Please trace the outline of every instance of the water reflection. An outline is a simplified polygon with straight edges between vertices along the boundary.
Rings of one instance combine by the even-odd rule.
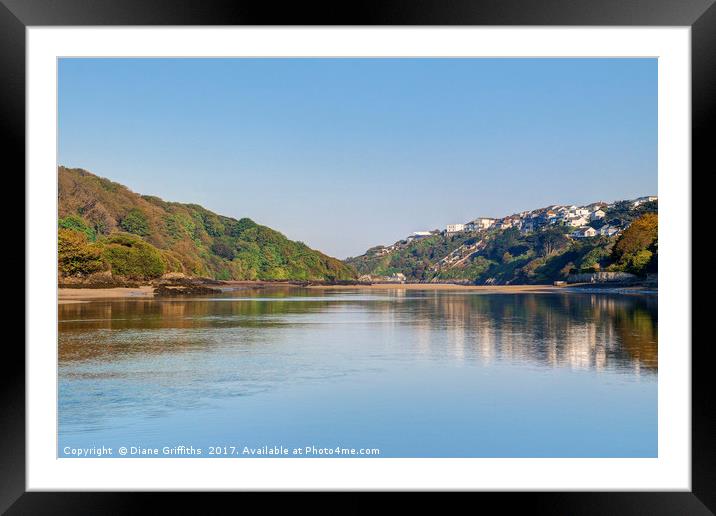
[[[239,441],[255,444],[380,446],[384,456],[483,456],[655,456],[657,449],[657,297],[584,294],[490,294],[438,291],[364,291],[293,289],[265,289],[227,292],[220,296],[191,299],[133,299],[59,305],[59,446],[150,444],[161,447],[169,444],[218,445]]]
[[[60,334],[59,351],[60,364],[89,360],[121,360],[138,354],[220,352],[226,348],[225,339],[244,345],[264,346],[274,339],[290,338],[291,332],[313,328],[316,333],[353,324],[356,330],[370,328],[371,336],[377,340],[393,339],[401,343],[398,350],[407,358],[419,356],[462,361],[468,360],[489,363],[494,361],[527,362],[535,365],[599,371],[616,370],[637,374],[658,372],[657,296],[614,296],[598,294],[511,294],[487,295],[474,293],[389,291],[374,295],[359,292],[282,289],[269,291],[263,290],[231,292],[220,298],[180,300],[125,300],[59,305]],[[329,340],[325,352],[330,352],[338,343]]]

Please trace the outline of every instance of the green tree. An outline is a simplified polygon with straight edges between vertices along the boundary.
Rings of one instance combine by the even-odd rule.
[[[647,267],[651,261],[653,255],[651,251],[644,249],[637,252],[629,258],[628,267],[629,271],[633,273],[641,275],[646,274],[647,270]]]
[[[123,233],[117,233],[112,235],[105,240],[102,255],[104,259],[109,265],[113,274],[135,279],[148,279],[161,276],[166,271],[166,261],[158,249],[134,235]]]
[[[84,233],[89,241],[95,241],[97,236],[95,229],[87,225],[81,217],[77,215],[71,215],[59,219],[58,224],[58,228],[70,229]]]
[[[601,262],[607,258],[610,255],[602,245],[597,245],[583,256],[580,262],[579,267],[583,272],[598,270],[601,268]]]
[[[136,208],[132,208],[120,222],[120,227],[127,232],[130,233],[141,236],[147,236],[149,233],[149,227],[147,218],[142,211]]]

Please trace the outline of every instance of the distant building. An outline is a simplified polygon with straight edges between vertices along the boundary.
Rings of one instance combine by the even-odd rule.
[[[599,209],[595,210],[597,211],[592,212],[590,216],[592,220],[595,220],[604,218],[606,214],[603,210]]]
[[[495,223],[495,219],[491,218],[487,218],[481,217],[472,221],[472,224],[474,224],[475,229],[487,229],[491,227]]]
[[[646,197],[641,197],[637,199],[632,202],[633,207],[637,207],[642,204],[646,202],[650,202],[657,201],[659,197],[655,196],[644,196]]]
[[[453,233],[460,232],[465,230],[465,224],[448,224],[446,227],[446,232],[449,233]]]
[[[574,238],[584,238],[593,237],[597,235],[597,230],[591,227],[581,227],[570,234]]]
[[[579,217],[573,218],[568,220],[568,224],[571,226],[576,227],[581,227],[586,225],[588,221],[585,217],[581,216]]]

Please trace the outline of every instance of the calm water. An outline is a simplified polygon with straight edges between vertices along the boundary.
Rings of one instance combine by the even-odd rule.
[[[264,447],[311,448],[308,456],[322,457],[320,448],[378,448],[380,457],[653,457],[657,455],[657,297],[593,294],[488,294],[442,291],[353,291],[286,288],[227,292],[220,296],[182,300],[123,300],[59,305],[59,456],[71,455],[65,448],[111,447],[115,457],[119,448],[195,448],[207,458],[211,446],[236,457],[249,457],[244,451]]]

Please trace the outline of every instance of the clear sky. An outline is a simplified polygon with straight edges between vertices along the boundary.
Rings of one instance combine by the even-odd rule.
[[[338,258],[360,254],[373,245],[391,243],[415,231],[433,229],[483,216],[500,216],[557,203],[579,204],[657,194],[657,59],[61,59],[59,65],[59,164],[82,168],[121,183],[138,193],[156,195],[167,200],[197,203],[220,214],[238,218],[246,216]]]

